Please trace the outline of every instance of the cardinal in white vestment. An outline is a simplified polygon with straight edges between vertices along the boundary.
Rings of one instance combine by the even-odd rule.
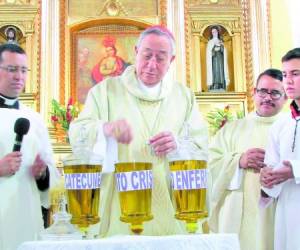
[[[153,164],[152,213],[154,217],[151,221],[144,223],[144,235],[163,235],[185,233],[184,224],[174,218],[175,212],[170,184],[170,173],[167,158],[167,154],[179,148],[175,138],[181,135],[184,124],[189,124],[189,133],[198,153],[198,158],[207,160],[207,129],[206,124],[199,113],[195,97],[191,90],[179,83],[171,81],[164,77],[174,57],[174,38],[168,30],[160,26],[155,26],[147,29],[142,34],[136,48],[136,65],[128,67],[121,76],[106,79],[100,84],[90,90],[85,105],[84,109],[77,119],[71,124],[70,131],[71,144],[75,144],[81,129],[83,125],[89,133],[89,140],[91,148],[99,146],[97,153],[103,150],[102,154],[107,158],[113,154],[109,147],[111,140],[118,142],[116,158],[123,159],[131,155],[137,159],[141,160],[141,154],[145,160],[150,160]],[[118,193],[112,173],[104,175],[101,191],[101,235],[130,234],[129,225],[120,221],[120,209]],[[106,171],[111,172],[115,169],[112,167],[109,171],[106,167]]]

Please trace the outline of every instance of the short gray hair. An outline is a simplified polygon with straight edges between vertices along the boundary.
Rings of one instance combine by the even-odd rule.
[[[172,56],[175,56],[176,52],[175,40],[173,34],[166,28],[160,25],[153,25],[155,26],[151,26],[143,31],[140,35],[138,40],[136,44],[136,47],[139,48],[142,42],[145,37],[151,34],[154,34],[159,36],[163,36],[167,37],[171,45],[171,52]]]

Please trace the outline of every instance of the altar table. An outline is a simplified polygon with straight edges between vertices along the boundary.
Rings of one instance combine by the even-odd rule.
[[[115,236],[106,238],[91,240],[81,240],[59,241],[35,241],[25,242],[19,246],[18,250],[136,250],[170,250],[168,249],[177,250],[239,250],[240,248],[237,235],[233,234],[198,234],[194,235],[183,235],[161,236]]]

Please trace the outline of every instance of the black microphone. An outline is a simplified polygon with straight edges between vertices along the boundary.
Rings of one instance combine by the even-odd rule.
[[[16,134],[16,136],[13,148],[13,152],[18,151],[20,151],[22,143],[23,137],[25,135],[28,133],[30,125],[30,121],[28,119],[24,118],[18,118],[15,123],[14,127],[14,131]]]

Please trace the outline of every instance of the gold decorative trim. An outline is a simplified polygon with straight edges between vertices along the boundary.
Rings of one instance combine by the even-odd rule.
[[[27,106],[35,110],[35,102],[37,99],[37,97],[38,95],[34,93],[22,93],[19,98],[22,103]]]
[[[195,94],[196,98],[196,101],[202,114],[205,116],[207,112],[208,112],[213,108],[221,106],[225,106],[229,105],[233,107],[237,111],[243,111],[245,115],[247,111],[247,102],[246,93],[244,92],[224,92],[217,95],[213,93],[207,92],[203,93],[197,93]]]
[[[3,1],[3,0],[0,2],[0,6],[5,5],[11,6],[15,6],[30,5],[38,5],[38,3],[36,4],[36,1],[38,0],[25,0],[27,1],[21,0],[13,0],[7,1],[9,0]]]
[[[246,93],[244,92],[222,92],[222,94],[215,95],[217,94],[210,92],[206,92],[204,93],[195,93],[196,99],[197,100],[201,101],[200,102],[205,99],[206,101],[209,100],[213,101],[222,102],[222,100],[244,100],[246,96]]]
[[[160,20],[161,24],[164,24],[162,25],[167,26],[167,0],[159,0],[160,12]]]
[[[72,150],[70,145],[68,144],[56,143],[52,143],[53,147],[53,150],[55,154],[61,154],[72,153]]]
[[[195,33],[199,33],[202,38],[204,32],[207,27],[214,25],[220,25],[224,27],[226,29],[230,36],[233,36],[233,33],[241,30],[241,24],[240,26],[241,21],[239,17],[233,17],[232,20],[215,19],[211,20],[192,20],[191,22],[192,32]]]
[[[60,67],[59,71],[60,76],[59,93],[59,99],[60,103],[65,103],[65,77],[66,79],[65,70],[66,63],[65,60],[65,42],[66,36],[65,38],[66,28],[66,0],[62,0],[60,1],[59,10],[59,19],[60,26],[59,24],[60,46],[60,50],[59,57]]]
[[[189,0],[184,0],[184,22],[185,28],[184,26],[185,36],[185,44],[186,62],[186,83],[189,88],[190,86],[190,50],[189,46],[190,42],[191,33],[189,24],[188,11]]]
[[[37,73],[36,82],[37,80],[36,87],[36,108],[37,112],[40,112],[40,94],[41,74],[41,69],[40,65],[41,65],[40,61],[41,57],[41,17],[42,11],[41,4],[41,0],[39,0],[38,3],[37,23],[37,29],[39,33],[38,32],[37,53],[37,68],[36,75]]]
[[[201,5],[206,7],[213,8],[228,7],[228,6],[232,7],[237,7],[240,5],[239,0],[190,0],[190,6],[192,7]]]
[[[126,10],[124,6],[120,1],[116,0],[107,0],[104,4],[102,9],[99,14],[100,17],[105,11],[107,15],[111,17],[120,16],[120,13],[122,13],[126,16],[130,15],[129,14]]]
[[[71,26],[70,27],[70,33],[78,32],[85,29],[96,26],[107,25],[113,24],[127,26],[135,26],[139,28],[143,29],[149,26],[150,24],[141,21],[137,21],[133,19],[129,19],[119,18],[113,17],[115,18],[107,18],[90,20],[75,24]]]
[[[251,29],[250,22],[251,24],[250,11],[250,6],[248,1],[246,0],[242,0],[243,17],[243,21],[244,43],[245,64],[246,80],[247,102],[248,109],[248,113],[254,110],[253,95],[253,70],[252,55],[251,34]]]
[[[267,0],[266,3],[266,10],[267,14],[266,12],[268,23],[267,25],[268,29],[268,52],[270,65],[272,65],[272,56],[271,51],[272,41],[271,26],[271,22],[270,5],[270,0]]]

